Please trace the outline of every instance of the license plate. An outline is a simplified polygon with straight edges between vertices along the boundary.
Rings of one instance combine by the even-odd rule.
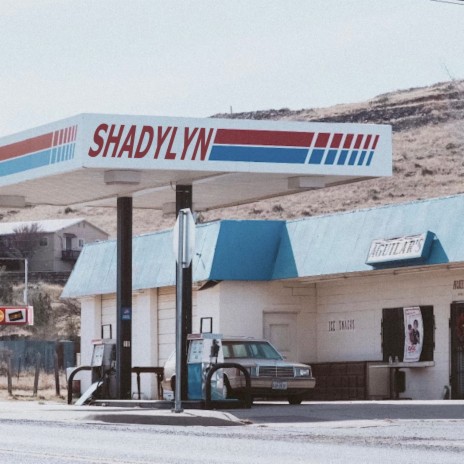
[[[287,382],[285,381],[273,380],[272,383],[272,389],[279,390],[286,390],[287,388]]]

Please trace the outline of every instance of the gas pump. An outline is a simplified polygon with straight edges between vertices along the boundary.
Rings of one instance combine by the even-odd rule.
[[[116,352],[116,341],[112,339],[93,340],[94,347],[92,355],[90,368],[91,372],[91,386],[86,390],[75,404],[82,405],[88,402],[91,398],[112,399],[116,398],[116,378],[115,374]]]
[[[94,347],[91,364],[92,383],[98,382],[102,382],[100,396],[104,399],[109,399],[116,398],[116,380],[115,375],[116,353],[116,341],[112,339],[103,339],[93,341]]]
[[[188,377],[188,400],[204,400],[206,397],[206,377],[211,366],[215,364],[224,362],[222,347],[222,334],[204,333],[198,334],[190,334],[188,337],[189,345],[187,361]],[[221,369],[213,374],[211,381],[211,398],[217,400],[224,399],[224,392],[223,373]]]

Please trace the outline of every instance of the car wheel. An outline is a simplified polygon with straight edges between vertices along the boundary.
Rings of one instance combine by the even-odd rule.
[[[297,405],[301,404],[302,400],[302,397],[299,395],[293,395],[288,397],[288,401],[290,405]]]

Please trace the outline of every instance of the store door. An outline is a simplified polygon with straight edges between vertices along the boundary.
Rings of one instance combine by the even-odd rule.
[[[464,399],[464,302],[460,302],[451,304],[450,330],[451,350],[451,391],[452,399]]]
[[[289,360],[293,361],[297,361],[297,314],[295,313],[284,312],[268,313],[264,312],[264,338],[271,342],[280,352],[284,356]]]

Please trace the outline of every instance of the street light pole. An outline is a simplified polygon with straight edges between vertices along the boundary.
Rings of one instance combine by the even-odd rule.
[[[25,282],[24,297],[23,295],[25,305],[28,306],[28,258],[24,258],[25,266]]]

